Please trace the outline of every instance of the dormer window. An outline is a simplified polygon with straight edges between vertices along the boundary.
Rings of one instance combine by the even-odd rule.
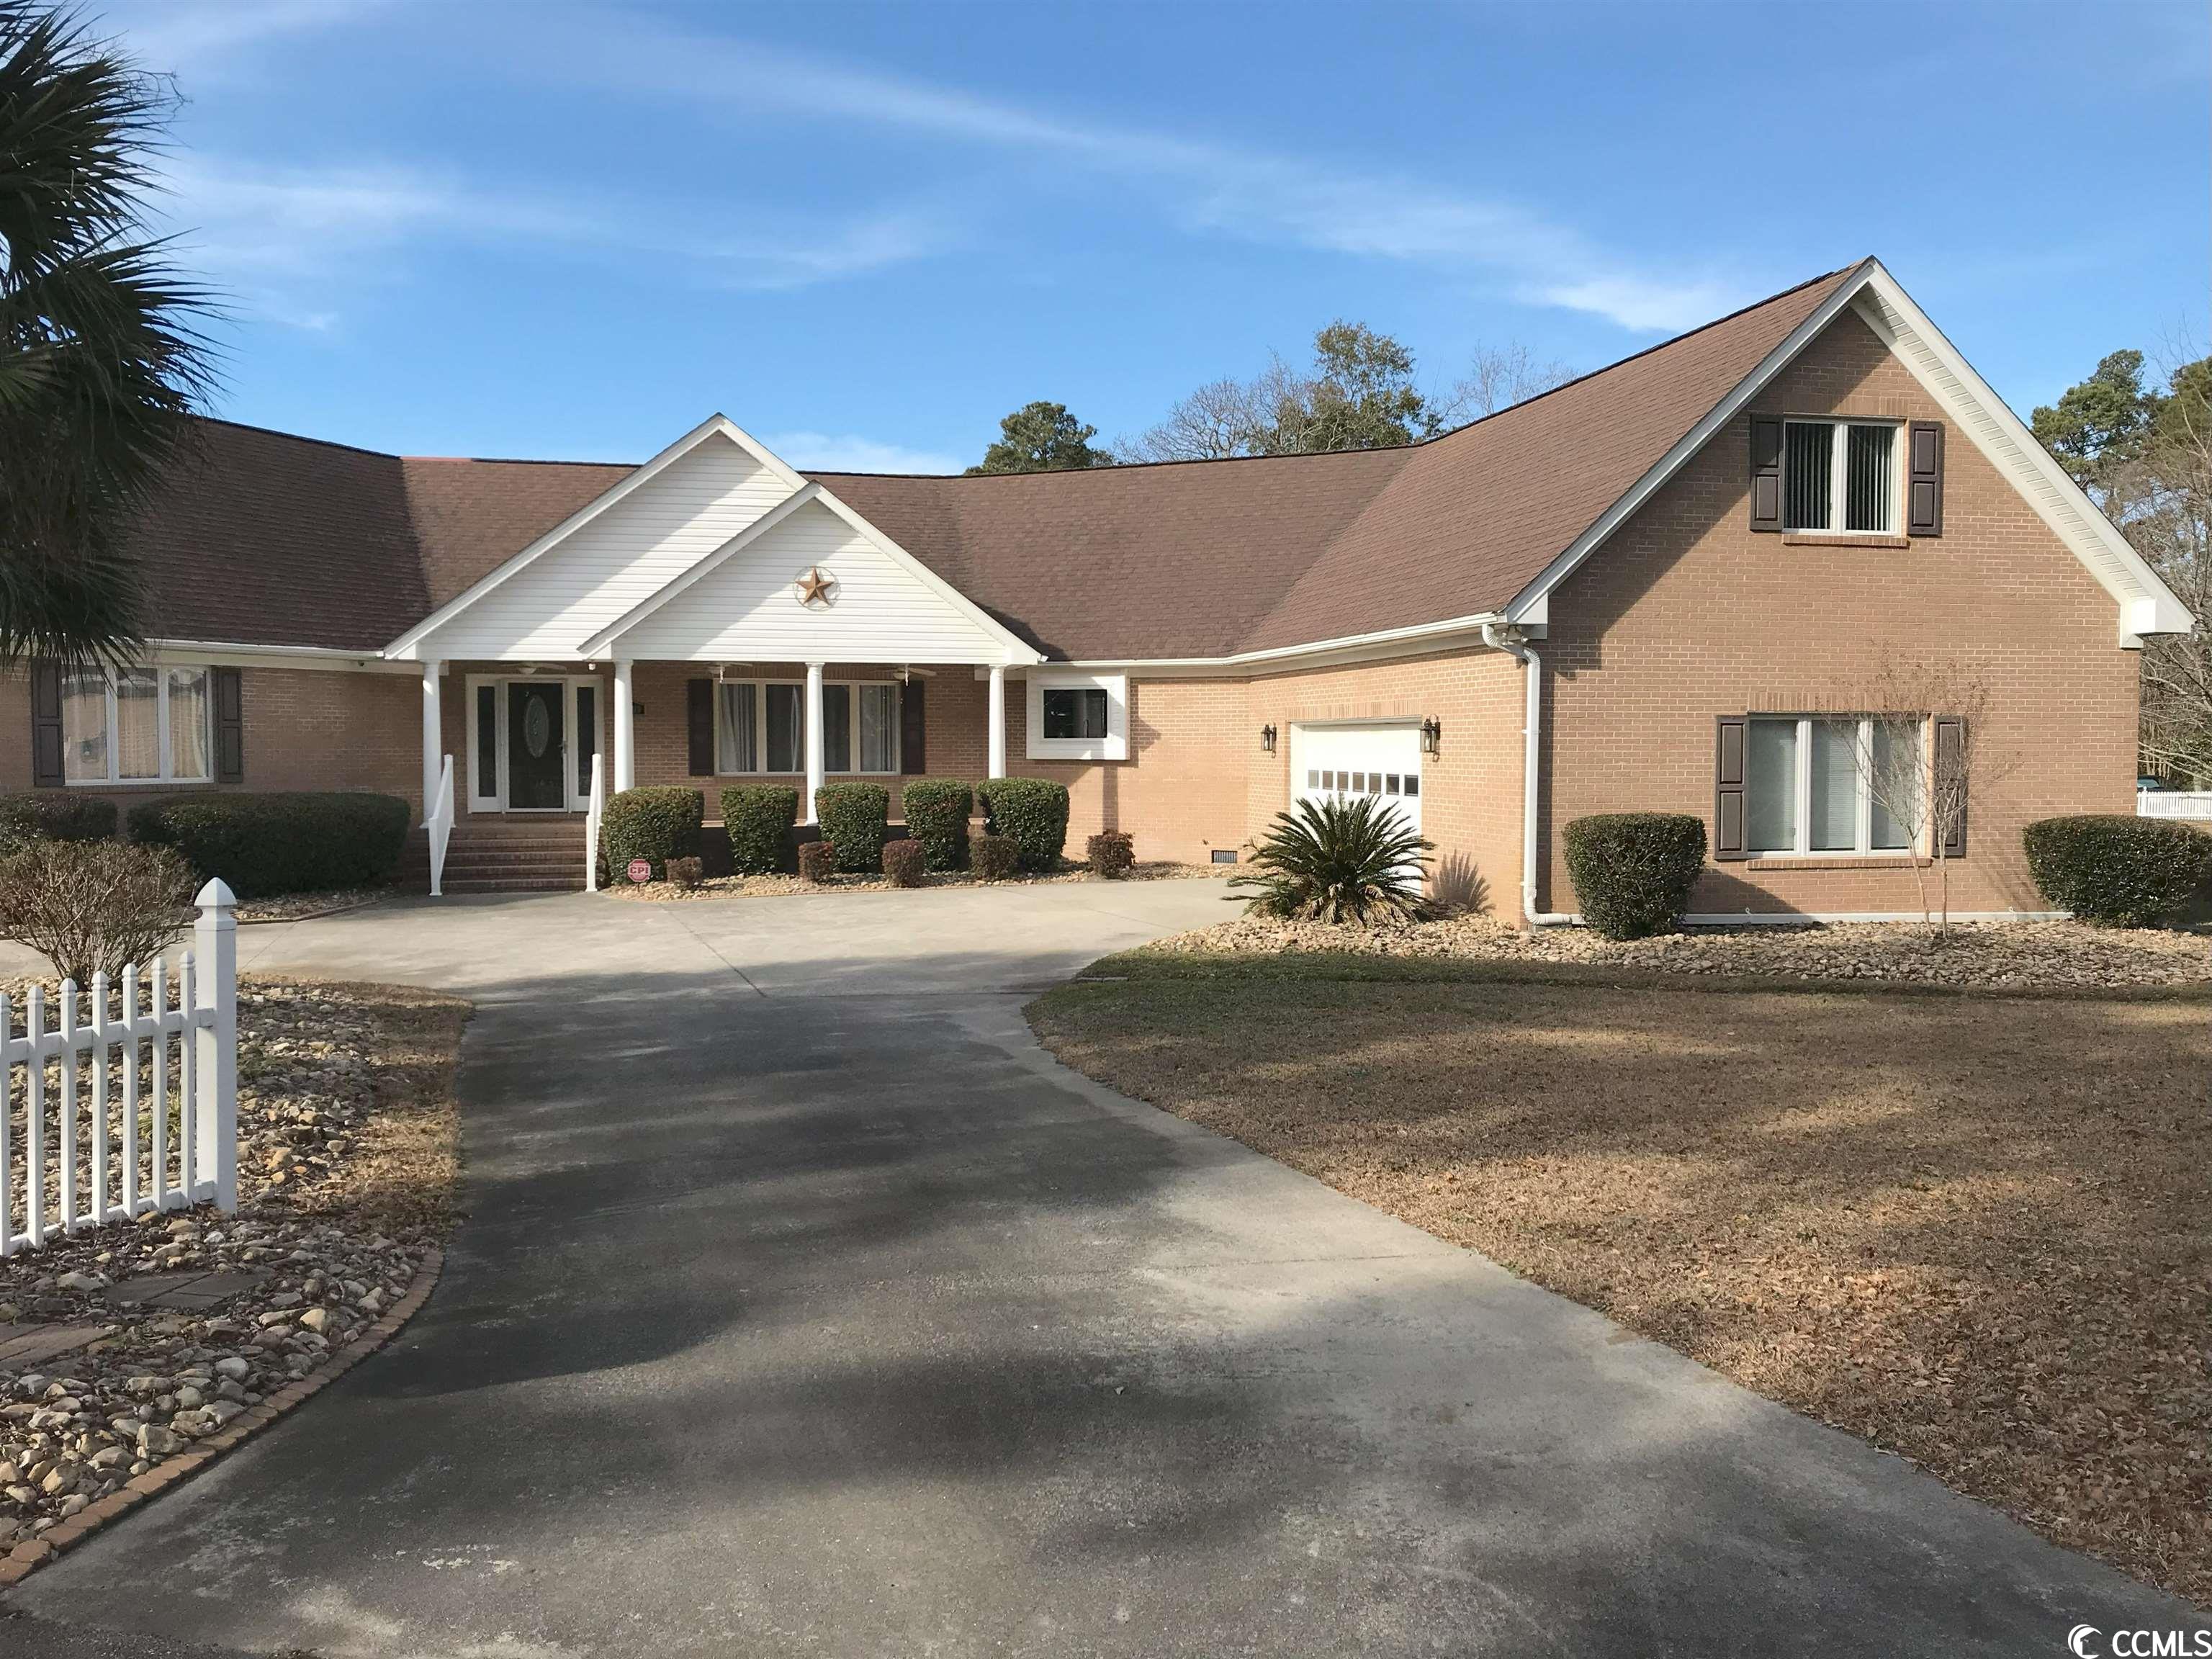
[[[1783,529],[1796,532],[1889,535],[1898,533],[1898,427],[1896,423],[1791,419],[1785,423]]]

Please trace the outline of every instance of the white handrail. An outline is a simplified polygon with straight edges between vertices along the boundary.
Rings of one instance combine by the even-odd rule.
[[[429,889],[431,896],[441,896],[442,871],[454,818],[453,756],[449,753],[443,757],[435,802],[425,820],[429,856]]]
[[[597,869],[597,853],[605,800],[604,757],[596,751],[592,757],[591,780],[585,830],[586,891],[598,890]]]

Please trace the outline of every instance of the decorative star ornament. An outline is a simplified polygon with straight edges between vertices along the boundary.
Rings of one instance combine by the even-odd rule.
[[[793,584],[799,601],[803,605],[811,608],[823,607],[830,604],[836,585],[836,579],[813,567]]]

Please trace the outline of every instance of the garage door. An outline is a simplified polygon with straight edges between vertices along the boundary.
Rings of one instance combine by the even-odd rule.
[[[1396,808],[1413,830],[1421,827],[1421,759],[1418,722],[1353,725],[1301,725],[1292,726],[1293,781],[1298,799],[1339,799],[1364,794],[1386,801]]]

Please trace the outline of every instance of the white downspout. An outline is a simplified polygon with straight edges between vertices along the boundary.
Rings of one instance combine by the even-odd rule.
[[[1542,678],[1542,663],[1535,652],[1522,640],[1501,634],[1496,623],[1481,623],[1481,635],[1486,646],[1506,652],[1523,664],[1526,689],[1524,729],[1522,902],[1525,927],[1533,927],[1566,921],[1566,916],[1539,914],[1536,907]]]

